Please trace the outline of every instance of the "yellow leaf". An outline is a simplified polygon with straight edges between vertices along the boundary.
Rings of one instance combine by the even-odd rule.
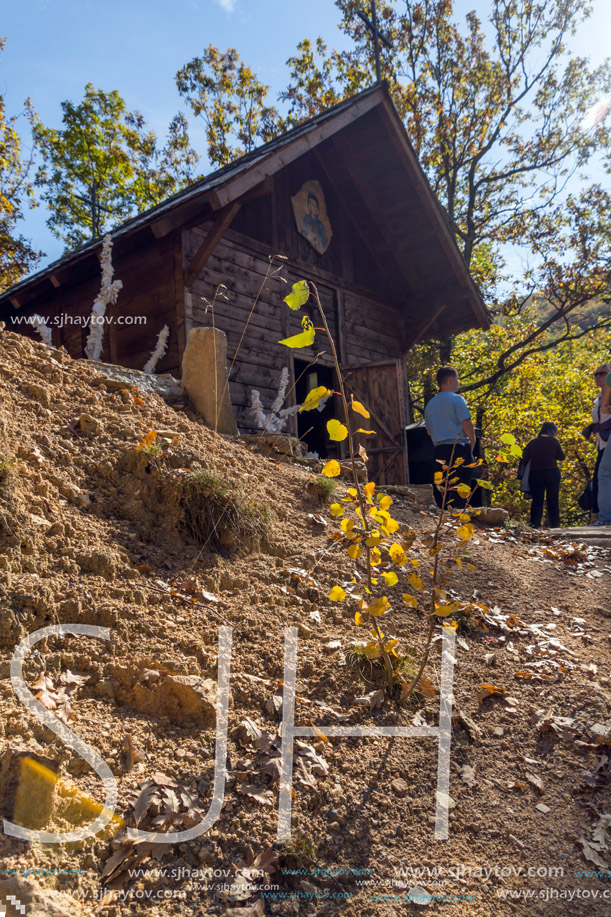
[[[394,639],[390,639],[392,640],[388,640],[384,646],[385,651],[388,653],[396,656],[395,647],[398,646],[398,640]]]
[[[434,483],[437,484],[441,484],[443,480],[443,472],[435,472],[434,477]]]
[[[345,517],[340,524],[341,529],[345,532],[348,532],[352,530],[354,526],[354,521]]]
[[[381,562],[381,553],[377,547],[373,547],[370,551],[370,561],[372,566],[378,566]]]
[[[385,522],[385,527],[390,534],[396,532],[399,528],[399,522],[392,518],[390,518]]]
[[[387,586],[390,587],[394,586],[398,581],[397,575],[393,571],[389,572],[385,572],[381,574]]]
[[[452,614],[458,610],[459,604],[458,602],[452,602],[435,606],[435,615],[439,617],[446,617]]]
[[[349,546],[347,553],[350,557],[355,560],[359,558],[362,553],[361,547],[357,544],[353,544]]]
[[[366,657],[371,660],[379,658],[381,654],[381,650],[378,644],[371,643],[365,646],[363,651]]]
[[[341,469],[339,463],[335,460],[329,460],[324,466],[322,470],[322,474],[328,477],[335,477],[340,475]]]
[[[279,341],[279,343],[293,349],[297,349],[309,347],[313,344],[315,336],[315,330],[313,324],[308,320],[304,318],[303,326],[305,330],[301,333]]]
[[[339,503],[335,503],[330,505],[330,515],[338,517],[344,515],[344,509]]]
[[[467,541],[471,538],[474,533],[475,529],[474,525],[472,523],[468,523],[461,526],[457,529],[457,534],[462,541]]]
[[[292,291],[282,300],[293,310],[297,310],[306,303],[309,297],[309,284],[303,280],[297,282],[292,285]]]
[[[364,492],[365,496],[370,503],[371,499],[375,490],[375,482],[368,482],[364,488]]]
[[[334,586],[331,591],[329,595],[329,599],[333,601],[343,601],[346,596],[346,592],[342,587],[338,586]]]
[[[340,442],[346,439],[348,435],[348,431],[346,426],[335,419],[327,421],[327,429],[329,437],[332,441],[336,441]]]
[[[331,395],[331,390],[323,386],[319,386],[319,387],[312,389],[308,394],[305,400],[299,409],[299,412],[307,411],[315,409],[320,405],[321,401]]]
[[[366,618],[358,610],[355,614],[355,621],[356,625],[362,625],[366,623]]]
[[[410,608],[415,608],[418,606],[418,602],[416,598],[409,594],[402,594],[402,598],[405,605]]]
[[[395,543],[389,549],[388,553],[392,560],[396,565],[400,566],[406,563],[408,559],[406,554],[404,550],[400,545]]]
[[[372,616],[377,617],[382,615],[390,608],[390,604],[387,597],[379,597],[379,599],[371,605],[367,609]]]
[[[358,401],[352,400],[351,405],[352,409],[357,413],[366,418],[370,417],[369,411]]]
[[[366,430],[362,428],[358,428],[355,433],[361,433],[367,435],[375,435],[377,431],[371,430]]]
[[[381,542],[382,538],[381,533],[377,529],[373,529],[370,534],[366,541],[367,546],[372,547],[377,546]]]
[[[387,511],[393,503],[392,498],[388,495],[383,495],[379,501],[379,506],[382,511]]]
[[[413,572],[408,578],[408,581],[411,586],[418,591],[422,591],[424,588],[424,582],[417,573]]]

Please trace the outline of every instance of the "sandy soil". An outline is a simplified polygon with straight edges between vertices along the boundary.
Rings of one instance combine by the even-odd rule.
[[[87,763],[18,701],[10,681],[10,660],[18,643],[36,630],[61,623],[107,626],[111,639],[53,635],[33,646],[23,667],[32,692],[110,765],[118,784],[117,816],[144,830],[177,831],[196,825],[211,803],[214,768],[218,628],[233,626],[226,788],[222,814],[207,833],[178,844],[130,844],[118,825],[80,843],[42,844],[0,834],[0,901],[12,893],[27,902],[28,914],[234,914],[392,915],[425,910],[455,915],[601,915],[609,913],[609,748],[611,741],[609,552],[505,528],[479,530],[470,543],[474,571],[451,564],[448,586],[465,607],[456,647],[448,840],[434,840],[437,744],[434,738],[326,738],[330,725],[436,725],[439,714],[439,643],[426,670],[425,690],[405,703],[387,699],[378,705],[379,674],[354,660],[351,647],[362,635],[349,604],[329,601],[330,588],[352,577],[353,564],[331,536],[339,530],[304,466],[262,458],[237,440],[216,437],[186,411],[169,407],[161,398],[111,386],[87,363],[6,332],[0,335],[0,793],[3,817],[40,830],[67,831],[91,822],[98,812],[87,800],[104,801],[103,785]],[[294,759],[292,841],[276,841],[284,636],[288,626],[299,627],[296,724],[317,726],[321,735],[303,740]],[[403,608],[399,598],[383,622],[417,658],[425,640],[426,618],[422,610]],[[432,516],[402,497],[391,508],[406,533],[431,530]],[[405,900],[417,886],[434,897],[427,904]],[[409,557],[427,562],[418,536]],[[44,765],[42,776],[21,762],[28,756]]]

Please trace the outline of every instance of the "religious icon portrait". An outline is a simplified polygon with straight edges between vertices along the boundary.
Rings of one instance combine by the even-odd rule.
[[[292,206],[298,232],[305,237],[310,244],[319,254],[323,254],[329,246],[333,234],[327,211],[323,190],[319,182],[315,180],[311,180],[304,183],[297,194],[291,197]]]

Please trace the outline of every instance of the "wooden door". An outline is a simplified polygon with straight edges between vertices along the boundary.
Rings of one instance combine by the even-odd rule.
[[[364,405],[372,415],[369,420],[353,412],[353,429],[363,428],[376,430],[375,436],[358,435],[356,442],[364,446],[368,456],[368,468],[369,478],[379,484],[406,484],[408,480],[405,428],[408,422],[408,393],[405,361],[399,359],[360,364],[349,364],[341,367],[347,392]]]

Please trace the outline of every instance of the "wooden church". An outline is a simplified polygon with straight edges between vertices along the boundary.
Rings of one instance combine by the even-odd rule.
[[[301,403],[312,386],[337,387],[328,346],[320,333],[311,348],[295,352],[277,342],[300,331],[300,313],[290,312],[282,301],[293,282],[304,279],[316,283],[344,369],[348,389],[370,408],[375,435],[366,441],[372,477],[381,482],[406,482],[405,428],[410,416],[405,370],[408,349],[425,338],[441,339],[472,327],[488,327],[488,311],[450,232],[447,216],[428,185],[385,84],[379,84],[326,111],[120,226],[112,234],[115,277],[124,283],[116,305],[107,314],[122,319],[107,326],[102,360],[142,369],[164,324],[170,327],[168,351],[156,371],[179,375],[182,354],[190,328],[213,325],[227,334],[231,398],[240,431],[254,432],[249,406],[251,389],[257,389],[267,409],[277,394],[283,368],[289,368],[288,404]],[[0,317],[10,329],[35,336],[30,325],[14,323],[15,316],[42,315],[52,328],[54,344],[64,346],[74,358],[82,357],[88,330],[74,318],[88,316],[99,289],[101,240],[94,241],[14,286],[0,297]],[[290,416],[288,430],[322,455],[333,454],[324,433],[327,414],[334,416],[331,401],[324,410]]]

